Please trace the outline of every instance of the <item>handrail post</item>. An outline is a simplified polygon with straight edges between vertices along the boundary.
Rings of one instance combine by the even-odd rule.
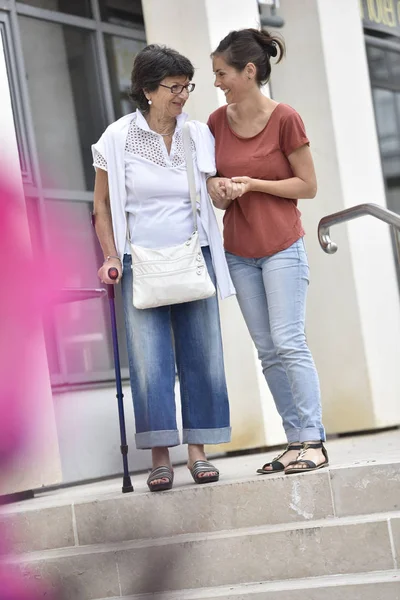
[[[400,275],[400,228],[398,231],[397,228],[393,227],[394,238],[397,257],[397,270]]]

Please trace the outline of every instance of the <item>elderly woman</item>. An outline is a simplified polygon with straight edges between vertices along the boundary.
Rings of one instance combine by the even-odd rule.
[[[229,407],[225,377],[217,297],[142,309],[134,306],[131,242],[141,247],[155,249],[175,247],[189,239],[193,233],[193,216],[184,150],[183,129],[187,116],[182,110],[195,85],[192,81],[194,69],[190,61],[172,49],[150,44],[138,54],[133,65],[131,97],[139,109],[110,125],[92,149],[96,171],[94,202],[96,229],[105,260],[98,274],[103,283],[114,284],[121,279],[130,370],[130,376],[136,427],[136,446],[140,449],[151,449],[153,468],[147,481],[150,491],[170,490],[173,482],[173,472],[168,448],[179,444],[174,393],[176,365],[180,384],[183,428],[183,443],[188,443],[188,466],[196,483],[218,481],[219,471],[205,459],[204,445],[230,442]],[[213,139],[206,125],[192,121],[190,125],[191,148],[198,199],[197,210],[198,231],[204,263],[211,279],[218,287],[222,299],[235,293],[226,264],[218,227],[207,192],[206,181],[208,176],[215,174],[214,149]],[[111,266],[118,270],[118,280],[111,280],[108,274]]]

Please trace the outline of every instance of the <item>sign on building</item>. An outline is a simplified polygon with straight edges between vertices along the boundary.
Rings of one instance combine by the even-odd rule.
[[[365,28],[400,37],[400,0],[360,0],[360,9],[363,22]]]

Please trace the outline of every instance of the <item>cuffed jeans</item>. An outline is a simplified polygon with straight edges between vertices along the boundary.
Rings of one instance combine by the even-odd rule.
[[[168,447],[178,445],[180,441],[177,427],[174,391],[175,385],[175,359],[179,377],[183,427],[183,443],[194,444],[216,444],[229,442],[231,434],[228,397],[224,369],[222,343],[217,296],[203,300],[149,309],[136,309],[133,305],[131,255],[125,255],[122,287],[131,384],[136,426],[136,448]],[[202,249],[210,276],[216,285],[209,246]]]
[[[249,331],[257,349],[263,372],[282,420],[288,442],[301,442],[315,440],[325,440],[325,433],[322,423],[319,379],[312,356],[306,342],[305,331],[305,318],[306,296],[309,280],[309,269],[303,239],[301,238],[290,247],[273,255],[257,259],[248,259],[225,252],[231,276],[236,289],[238,301]]]

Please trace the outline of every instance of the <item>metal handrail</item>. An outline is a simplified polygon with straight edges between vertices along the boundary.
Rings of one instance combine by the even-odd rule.
[[[376,217],[400,231],[400,215],[397,214],[379,205],[367,203],[355,206],[324,217],[320,220],[318,227],[318,236],[319,242],[323,250],[329,254],[334,254],[338,248],[337,244],[330,239],[330,227],[334,225],[352,220],[363,216],[370,215]],[[400,249],[399,238],[395,234],[396,246],[400,261]]]

